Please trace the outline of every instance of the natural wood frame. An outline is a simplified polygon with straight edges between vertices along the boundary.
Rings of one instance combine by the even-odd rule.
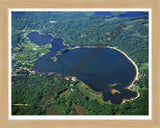
[[[160,0],[154,0],[116,0],[113,1],[109,0],[73,0],[69,1],[65,0],[33,0],[35,1],[29,0],[0,0],[0,87],[1,85],[0,92],[0,128],[28,128],[43,127],[47,128],[58,127],[67,128],[74,127],[78,128],[85,127],[89,128],[100,127],[104,128],[109,127],[116,127],[120,128],[127,127],[137,128],[139,127],[152,128],[150,127],[156,128],[160,127],[160,117],[159,119],[160,111],[160,87],[159,89],[160,82],[159,75],[160,69],[158,64],[160,61],[160,59],[158,60],[160,54],[160,50],[158,50],[160,38],[159,33],[160,35],[160,18],[158,17],[160,14]],[[10,8],[151,8],[152,10],[152,119],[150,120],[73,120],[17,120],[9,120],[8,117],[8,61],[9,63],[8,56],[8,43],[9,39],[8,37],[9,33],[8,28],[8,9]]]

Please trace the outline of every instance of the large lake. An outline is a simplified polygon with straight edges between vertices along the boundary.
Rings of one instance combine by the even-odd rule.
[[[58,38],[54,38],[50,43],[52,44],[52,49],[51,47],[50,52],[45,55],[41,57],[36,61],[35,62],[35,68],[37,71],[42,72],[48,73],[49,72],[53,72],[75,76],[84,83],[95,91],[104,93],[103,94],[103,98],[105,102],[106,101],[110,100],[112,103],[119,104],[121,103],[123,99],[129,99],[133,98],[137,96],[137,93],[126,89],[132,82],[134,79],[136,75],[136,70],[134,66],[123,54],[116,50],[109,48],[77,48],[65,53],[61,55],[56,55],[57,51],[66,47],[67,46],[63,45],[63,40]],[[56,62],[55,62],[51,59],[54,56],[58,57]],[[45,35],[44,38],[50,38]],[[39,38],[43,38],[43,35],[38,35],[42,37]],[[32,36],[27,36],[30,37],[34,37]],[[37,35],[36,38],[38,38]],[[30,33],[31,34],[34,32]],[[44,44],[46,43],[41,43]]]

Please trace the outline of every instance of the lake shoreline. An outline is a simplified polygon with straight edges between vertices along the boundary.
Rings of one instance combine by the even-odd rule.
[[[137,99],[140,95],[139,91],[138,93],[137,91],[137,96],[135,98],[127,99],[123,99],[121,104],[126,103],[124,102],[129,101]]]
[[[138,77],[139,73],[138,68],[134,61],[129,57],[128,56],[126,53],[114,47],[109,47],[108,45],[108,48],[114,49],[120,52],[130,61],[131,61],[131,62],[134,66],[136,70],[136,75],[134,79],[130,85],[124,88],[125,89],[127,89],[133,92],[135,92],[130,89],[133,85],[136,80],[138,80]],[[122,103],[120,104],[127,102],[125,101],[130,101],[136,99],[140,96],[140,94],[137,90],[136,94],[137,92],[137,96],[135,98],[127,99],[123,99]]]
[[[138,77],[139,73],[138,68],[136,64],[126,53],[122,51],[117,48],[109,46],[103,46],[103,48],[108,48],[113,49],[119,52],[125,56],[134,66],[136,70],[136,75],[134,79],[131,83],[132,84],[130,84],[126,87],[123,89],[127,89],[133,92],[134,92],[134,91],[130,89],[133,85],[136,80],[138,80]],[[71,50],[79,48],[102,48],[99,46],[76,46],[71,49]],[[137,96],[133,98],[129,99],[123,99],[121,103],[121,104],[127,102],[125,101],[130,101],[136,99],[140,96],[140,94],[137,90],[136,94],[137,92]],[[94,91],[95,92],[97,91],[95,91],[89,87],[89,86],[85,84],[81,81],[82,83],[90,89]],[[103,94],[99,94],[102,95],[103,97]],[[97,93],[99,93],[98,91]]]
[[[29,32],[25,32],[24,35],[24,36],[30,40],[27,36],[29,33],[34,32],[38,32],[40,36],[41,35],[48,35],[52,36],[52,39],[48,42],[45,44],[51,43],[54,39],[55,38],[53,34],[51,33],[41,33],[40,30],[26,30]],[[34,42],[29,41],[32,43]],[[36,44],[36,43],[35,42],[35,44]],[[38,44],[37,43],[37,45],[38,45]]]
[[[76,46],[71,48],[71,50],[79,48],[108,48],[113,49],[119,52],[125,56],[134,66],[136,70],[136,75],[134,79],[131,83],[131,84],[124,88],[125,89],[127,89],[133,92],[130,88],[132,87],[136,79],[137,81],[138,79],[138,74],[139,76],[138,68],[134,61],[129,57],[128,56],[125,52],[122,51],[117,48],[108,46],[104,46],[100,45],[101,46],[97,45],[99,46]],[[53,35],[50,33],[47,34],[52,36],[52,39],[47,43],[50,43],[54,38],[58,38],[63,40],[63,45],[67,46],[68,47],[70,46],[66,44],[65,43],[65,39],[61,37],[57,37]],[[100,94],[103,98],[103,93],[101,92],[97,92],[95,91],[87,85],[82,81],[80,80],[88,89],[89,87],[89,90],[96,93],[96,94]],[[136,92],[137,94],[137,96],[133,98],[129,99],[123,99],[121,103],[119,104],[125,103],[125,101],[128,101],[133,100],[139,97],[140,96],[139,92]],[[38,30],[37,32],[41,35],[48,35],[44,33],[40,33]],[[62,73],[61,75],[63,75]]]

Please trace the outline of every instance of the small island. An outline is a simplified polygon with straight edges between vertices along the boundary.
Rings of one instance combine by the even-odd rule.
[[[55,62],[57,61],[57,57],[55,56],[50,58]]]

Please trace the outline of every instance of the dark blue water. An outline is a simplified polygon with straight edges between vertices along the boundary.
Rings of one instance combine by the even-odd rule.
[[[127,12],[124,14],[117,16],[120,17],[134,17],[146,15],[144,12],[139,11],[129,12],[131,11]]]
[[[24,12],[12,12],[12,15],[19,16],[26,16],[26,13]]]
[[[64,54],[57,56],[57,61],[55,62],[50,58],[54,56],[55,51],[49,53],[45,55],[35,62],[35,67],[37,71],[42,72],[56,72],[62,74],[68,75],[75,76],[80,80],[82,81],[94,90],[99,92],[103,92],[104,100],[106,101],[111,99],[112,103],[119,104],[122,102],[122,99],[129,99],[137,96],[137,93],[136,93],[124,88],[131,84],[136,74],[136,71],[134,66],[133,65],[124,55],[117,51],[109,48],[106,48],[99,53],[100,49],[96,50],[98,54],[94,57],[89,54],[89,50],[91,54],[92,52],[93,48],[77,48],[79,49],[74,49]],[[120,91],[122,93],[118,94],[119,93],[113,94],[111,93],[111,89],[115,89]],[[111,87],[112,84],[117,84],[117,86]]]
[[[145,13],[141,11],[137,11],[131,12],[133,11],[128,11],[124,14],[118,14],[120,15],[116,17],[134,17],[146,15],[149,13]],[[95,14],[93,15],[110,15],[111,16],[112,15],[110,11],[98,11],[93,13]]]
[[[94,15],[112,15],[111,12],[105,11],[98,11],[94,12]]]
[[[40,34],[38,33],[40,32],[33,31],[35,32],[30,32],[27,36],[30,40],[32,42],[37,44],[38,45],[44,45],[50,41],[52,40],[50,39],[54,39],[53,38],[51,35],[47,34],[44,35]]]
[[[119,104],[121,103],[123,99],[129,99],[137,96],[137,93],[124,88],[131,84],[132,80],[133,81],[136,74],[136,70],[132,63],[122,54],[119,52],[113,49],[107,48],[103,49],[99,48],[95,49],[96,48],[79,48],[71,50],[64,54],[56,56],[57,51],[67,46],[63,45],[63,40],[58,38],[53,38],[55,39],[51,42],[52,46],[49,53],[41,57],[36,61],[35,62],[35,69],[40,72],[44,72],[46,73],[50,72],[54,72],[66,75],[76,76],[78,79],[82,81],[91,88],[96,91],[104,93],[103,94],[103,99],[106,101],[110,100],[112,103]],[[112,95],[111,90],[115,89],[118,90],[121,94],[117,93],[113,94]],[[55,62],[51,59],[54,56],[58,57],[56,62]],[[110,86],[114,84],[116,84],[116,86]]]

